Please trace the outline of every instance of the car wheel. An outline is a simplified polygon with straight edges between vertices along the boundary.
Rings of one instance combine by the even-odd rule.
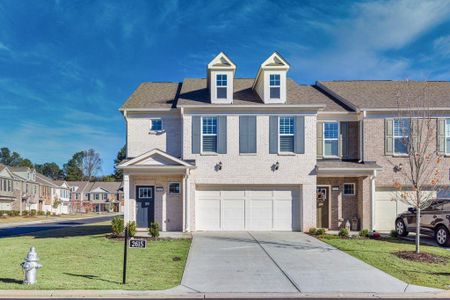
[[[408,232],[405,225],[404,221],[402,219],[398,219],[396,222],[396,230],[398,235],[401,236],[407,236],[408,234]]]
[[[450,239],[450,235],[448,229],[443,226],[440,226],[436,229],[435,234],[435,239],[439,246],[444,246],[449,244]]]

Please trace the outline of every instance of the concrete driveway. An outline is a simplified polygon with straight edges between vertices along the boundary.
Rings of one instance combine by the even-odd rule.
[[[303,233],[295,232],[206,232],[193,234],[193,240],[187,264],[181,285],[197,292],[214,293],[225,293],[229,292],[242,293],[263,292],[286,293],[366,292],[381,293],[418,292],[431,291],[431,289],[409,285],[345,253]]]

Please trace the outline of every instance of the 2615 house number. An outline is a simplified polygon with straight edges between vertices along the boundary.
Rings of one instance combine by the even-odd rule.
[[[130,248],[146,248],[147,242],[146,244],[146,240],[133,239],[128,242],[130,242],[129,245]]]

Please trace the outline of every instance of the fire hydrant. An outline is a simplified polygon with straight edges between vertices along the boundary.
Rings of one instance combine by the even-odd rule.
[[[27,256],[21,264],[22,268],[24,272],[24,279],[23,284],[35,284],[37,281],[37,269],[42,268],[42,265],[38,263],[39,259],[35,248],[33,245],[27,255]]]

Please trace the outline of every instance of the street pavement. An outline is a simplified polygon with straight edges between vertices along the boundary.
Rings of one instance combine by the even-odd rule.
[[[53,222],[42,222],[30,224],[16,224],[12,223],[9,227],[5,227],[3,223],[0,229],[0,237],[10,237],[20,235],[29,234],[41,231],[52,229],[58,229],[62,228],[82,225],[102,222],[111,221],[114,215],[109,215],[107,216],[99,216],[93,217],[68,220],[60,220]]]

